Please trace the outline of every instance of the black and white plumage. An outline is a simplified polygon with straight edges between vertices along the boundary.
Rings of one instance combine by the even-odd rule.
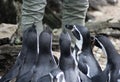
[[[78,66],[81,71],[89,77],[91,78],[100,73],[101,72],[102,72],[101,68],[94,56],[92,50],[91,46],[90,33],[86,27],[78,25],[66,25],[66,28],[70,30],[72,31],[70,32],[74,33],[73,35],[75,36],[77,40],[75,46],[76,48],[74,48],[75,50],[73,52],[75,51],[76,59],[78,62]],[[77,38],[80,37],[80,40]],[[77,50],[75,49],[77,48]],[[79,53],[79,57],[78,55]]]
[[[15,82],[22,82],[20,81],[29,82],[25,80],[30,80],[31,74],[32,76],[33,67],[36,60],[37,51],[36,50],[37,46],[36,48],[37,43],[36,45],[36,41],[37,37],[36,39],[37,34],[35,29],[35,25],[33,23],[33,25],[24,31],[23,36],[23,41],[21,51],[16,59],[16,62],[15,63],[8,73],[4,75],[0,81],[1,82],[7,82],[16,77],[17,79],[17,81]]]
[[[71,48],[71,39],[67,31],[66,33],[66,30],[63,30],[62,34],[61,32],[59,43],[60,43],[60,53],[61,55],[59,61],[59,65],[60,69],[64,72],[65,76],[65,78],[66,82],[91,82],[91,80],[85,75],[81,72],[79,70],[75,63],[75,61],[72,55]]]
[[[47,81],[49,82],[48,80],[51,79],[52,79],[51,76],[48,75],[52,73],[49,72],[54,71],[54,69],[56,69],[60,70],[58,67],[58,66],[53,56],[52,51],[52,31],[51,33],[50,29],[47,28],[43,31],[42,31],[39,37],[39,55],[36,65],[34,73],[32,80],[32,82],[42,82],[40,81],[45,82],[46,82],[45,79],[47,79]],[[59,72],[64,73],[62,71]],[[50,82],[51,82],[53,81],[50,81]],[[57,75],[56,76],[57,78]]]
[[[96,45],[102,49],[106,55],[107,57],[107,65],[111,66],[110,67],[109,76],[109,81],[107,82],[120,82],[120,56],[117,51],[114,47],[109,38],[105,36],[101,35],[97,35],[95,36],[96,40]]]
[[[65,79],[64,73],[59,69],[57,68],[55,69],[54,69],[48,74],[40,78],[39,78],[37,82],[66,82]]]

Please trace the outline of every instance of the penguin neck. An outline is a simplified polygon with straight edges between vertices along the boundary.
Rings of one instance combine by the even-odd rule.
[[[52,54],[52,48],[48,46],[49,47],[44,48],[46,47],[39,47],[39,54],[42,55],[48,55]]]
[[[110,58],[110,60],[116,58],[118,54],[115,48],[110,41],[105,40],[101,40],[104,42],[102,42],[103,46],[102,44],[102,49],[106,55],[109,61]]]
[[[71,49],[70,48],[66,50],[61,50],[61,56],[67,57],[71,55]]]
[[[105,48],[106,54],[108,58],[108,59],[112,59],[115,58],[118,53],[117,52],[113,46],[114,45],[111,45],[103,47]]]
[[[92,49],[90,47],[86,47],[82,49],[82,53],[88,53],[86,54],[84,55],[90,55],[90,52],[92,55]]]
[[[83,40],[82,51],[85,52],[91,52],[92,50],[90,42],[90,38],[88,38],[84,37]]]
[[[71,53],[62,53],[61,51],[61,56],[63,57],[67,57],[71,56]]]

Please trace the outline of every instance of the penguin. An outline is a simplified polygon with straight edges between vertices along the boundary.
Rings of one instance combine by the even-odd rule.
[[[23,82],[21,81],[25,82],[29,82],[30,81],[33,74],[33,73],[35,66],[37,58],[37,54],[38,56],[37,51],[37,34],[36,27],[33,23],[33,26],[27,29],[27,31],[26,29],[24,33],[25,35],[23,41],[25,40],[26,47],[27,49],[25,55],[26,53],[25,59],[24,57],[24,61],[20,69],[19,73],[17,77],[16,82]]]
[[[22,71],[21,69],[23,65],[24,67],[25,57],[27,57],[27,54],[25,54],[29,52],[27,50],[29,47],[27,43],[29,43],[29,38],[31,40],[36,38],[34,37],[30,37],[35,35],[36,35],[35,27],[34,23],[30,28],[26,29],[26,30],[23,34],[23,38],[21,51],[19,53],[16,59],[15,63],[12,67],[0,80],[0,82],[8,82],[19,75],[20,72],[25,73],[26,73],[26,70]],[[34,56],[36,55],[34,54],[33,54]],[[31,61],[30,59],[29,61]],[[30,36],[29,35],[30,33]],[[31,43],[30,44],[31,46]]]
[[[63,31],[60,36],[59,42],[60,46],[60,52],[61,56],[60,54],[59,65],[60,69],[64,72],[66,82],[91,82],[91,80],[85,75],[81,72],[79,70],[75,63],[75,61],[72,55],[71,50],[71,40],[70,36],[66,30],[63,30]]]
[[[41,33],[39,37],[39,54],[35,68],[32,80],[32,82],[40,82],[42,79],[42,82],[44,78],[41,78],[49,74],[52,70],[57,69],[61,70],[58,68],[58,66],[53,56],[52,51],[52,33],[50,29],[49,28],[45,28],[47,29],[44,29]]]
[[[109,77],[108,82],[120,82],[120,60],[119,62],[120,58],[120,54],[118,54],[117,50],[115,48],[109,38],[103,35],[96,35],[95,38],[95,42],[96,46],[97,46],[103,50],[103,51],[107,57],[107,65],[111,66],[110,67],[109,76],[108,74]]]
[[[65,27],[70,30],[71,30],[71,31],[77,40],[76,39],[75,47],[73,51],[74,54],[72,54],[76,56],[76,61],[78,62],[78,66],[79,70],[80,70],[90,78],[91,78],[98,74],[102,72],[102,70],[100,66],[95,58],[93,53],[92,50],[90,37],[90,33],[87,28],[88,27],[86,27],[79,25],[66,25]],[[75,50],[75,54],[74,52]],[[81,38],[78,38],[79,37]]]

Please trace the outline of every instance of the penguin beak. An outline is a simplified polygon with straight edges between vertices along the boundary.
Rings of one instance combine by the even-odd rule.
[[[80,33],[78,29],[77,29],[75,25],[65,25],[66,28],[70,30],[71,30],[71,31],[75,37],[76,39],[80,40]]]

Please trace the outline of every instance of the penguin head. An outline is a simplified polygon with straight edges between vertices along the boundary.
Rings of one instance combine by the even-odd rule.
[[[81,36],[81,34],[78,29],[77,29],[75,25],[65,25],[66,28],[70,30],[71,30],[71,31],[78,41],[79,39],[80,41],[81,37],[80,34]]]
[[[95,44],[96,45],[100,48],[102,48],[103,51],[108,58],[110,62],[114,57],[117,57],[114,55],[118,54],[115,48],[110,40],[107,36],[101,35],[96,35],[95,38],[96,39]]]
[[[50,52],[52,48],[52,33],[50,29],[49,28],[45,28],[47,29],[44,29],[41,33],[39,37],[39,51],[42,52],[42,51],[45,52]]]
[[[70,51],[71,42],[71,38],[69,34],[66,30],[63,30],[60,36],[59,42],[60,46],[61,53],[68,54]]]
[[[119,67],[120,61],[119,63],[120,57],[120,56],[117,51],[114,47],[112,43],[108,37],[101,35],[96,35],[95,38],[96,40],[100,45],[103,51],[103,53],[104,51],[107,57],[107,65],[110,65],[109,69],[110,68],[109,78],[113,77],[114,79],[114,75],[116,75],[115,78],[118,77],[116,76],[118,75],[113,73],[118,73],[118,72],[120,69],[118,69]],[[112,80],[111,80],[111,81],[115,82]],[[117,80],[116,79],[116,81],[117,81]]]
[[[79,25],[66,25],[65,27],[70,30],[71,30],[74,36],[75,36],[77,40],[76,39],[76,44],[79,49],[81,48],[81,44],[82,46],[82,48],[87,48],[85,47],[90,46],[91,41],[90,43],[90,33],[87,28],[88,27],[86,27]],[[78,39],[78,37],[79,37],[79,38]]]
[[[106,40],[106,37],[102,35],[99,35],[99,34],[95,36],[95,46],[96,46],[101,49],[102,49],[106,56],[107,56],[107,54],[105,46],[103,43],[104,43],[104,40]]]
[[[29,48],[32,49],[36,49],[37,47],[37,36],[36,27],[33,23],[33,25],[25,30],[23,34],[23,43],[22,41],[23,45],[25,45]],[[35,43],[36,43],[36,44],[35,45]]]

